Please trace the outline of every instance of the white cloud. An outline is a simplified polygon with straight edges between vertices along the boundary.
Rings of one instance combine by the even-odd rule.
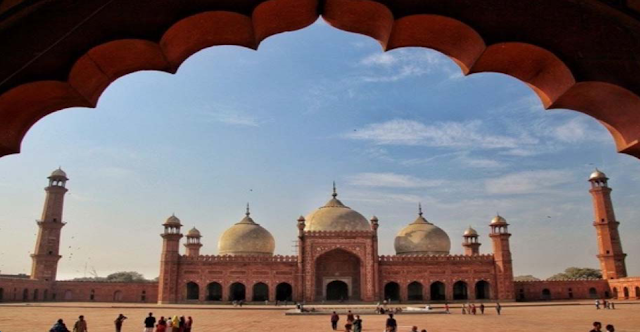
[[[348,178],[349,184],[357,186],[374,187],[403,188],[419,188],[436,187],[444,185],[447,182],[443,180],[431,180],[423,179],[407,175],[392,173],[359,173]]]
[[[202,113],[206,120],[211,121],[218,122],[231,125],[241,126],[260,127],[260,122],[258,118],[250,115],[244,114],[244,112],[227,107],[221,106],[215,106],[207,110]]]
[[[500,169],[505,168],[509,165],[507,163],[492,159],[484,158],[469,157],[469,156],[464,155],[457,158],[457,161],[461,163],[466,166],[474,168],[493,169]]]
[[[416,121],[410,120],[395,119],[383,123],[371,124],[362,129],[343,135],[349,139],[370,141],[379,145],[399,145],[456,148],[508,149],[514,149],[518,147],[522,140],[510,137],[481,132],[482,122],[478,120],[462,122],[437,122],[432,125],[426,125]]]
[[[360,61],[361,64],[367,66],[374,66],[376,65],[389,66],[399,61],[397,56],[396,56],[391,53],[375,53],[366,57]]]
[[[574,181],[574,179],[570,172],[561,170],[540,170],[536,171],[527,171],[512,173],[500,177],[489,179],[485,181],[485,189],[488,194],[530,194],[554,192],[553,187]]]
[[[360,77],[363,82],[393,82],[412,77],[419,77],[430,73],[437,69],[442,71],[444,57],[435,52],[424,49],[418,49],[414,50],[397,50],[385,53],[373,53],[359,61],[360,66],[369,68],[372,71]]]

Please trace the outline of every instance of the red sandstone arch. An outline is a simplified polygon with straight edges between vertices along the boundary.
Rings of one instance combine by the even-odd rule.
[[[18,0],[0,7],[0,48],[10,51],[0,57],[0,156],[18,153],[23,138],[31,126],[50,113],[69,107],[95,107],[100,95],[108,85],[121,76],[141,70],[155,70],[174,73],[185,59],[201,49],[217,45],[235,45],[257,49],[261,41],[274,34],[301,29],[313,23],[320,15],[336,28],[369,36],[377,40],[385,51],[400,47],[417,46],[435,49],[447,55],[460,66],[463,73],[500,72],[522,80],[534,90],[546,108],[566,108],[587,114],[601,122],[612,134],[619,152],[640,158],[640,67],[636,58],[640,51],[640,15],[631,8],[621,6],[614,8],[597,1],[541,0],[533,7],[528,0],[442,1],[369,0],[215,0],[200,2],[163,0],[161,4],[150,0],[126,1],[87,0],[73,6],[60,2],[35,1],[31,4]],[[65,21],[47,14],[52,12],[68,12]]]

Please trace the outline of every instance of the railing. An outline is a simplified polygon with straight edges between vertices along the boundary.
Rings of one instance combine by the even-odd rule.
[[[298,256],[290,255],[276,255],[272,256],[252,255],[211,255],[189,256],[183,255],[180,259],[186,261],[209,262],[277,262],[294,263],[298,261]]]
[[[379,262],[419,262],[432,261],[436,262],[449,261],[492,261],[494,258],[494,256],[490,254],[486,254],[482,255],[385,255],[379,256]]]

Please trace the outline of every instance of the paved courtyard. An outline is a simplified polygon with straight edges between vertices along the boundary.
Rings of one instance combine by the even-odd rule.
[[[267,309],[263,307],[246,307],[238,310],[230,307],[182,306],[153,306],[125,305],[118,307],[107,304],[83,303],[64,304],[28,304],[0,305],[0,332],[47,332],[56,319],[63,318],[70,327],[80,313],[87,317],[90,332],[114,332],[113,321],[118,314],[122,313],[129,317],[124,326],[123,332],[142,332],[142,321],[150,310],[157,316],[164,315],[191,315],[194,320],[194,332],[207,331],[215,332],[228,331],[330,331],[329,316],[285,316],[285,311],[280,309]],[[454,308],[452,315],[397,315],[400,331],[409,331],[411,325],[417,325],[420,329],[425,328],[430,332],[510,331],[588,331],[593,320],[598,320],[606,324],[614,324],[617,331],[640,331],[640,302],[620,303],[616,306],[616,310],[596,310],[592,305],[530,306],[517,305],[512,307],[505,307],[501,316],[497,316],[494,310],[488,310],[484,316],[461,315],[459,308]],[[385,316],[367,314],[364,318],[364,331],[383,331]]]

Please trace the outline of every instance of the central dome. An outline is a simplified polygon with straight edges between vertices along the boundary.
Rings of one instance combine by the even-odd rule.
[[[341,201],[336,198],[337,194],[334,187],[333,197],[323,206],[306,216],[306,225],[305,230],[310,231],[366,231],[371,230],[371,226],[364,216],[344,205]]]
[[[420,208],[419,216],[415,221],[404,228],[397,234],[394,245],[397,255],[448,255],[451,247],[450,239],[446,233],[440,228],[429,222],[423,216]]]
[[[223,233],[218,243],[219,255],[251,255],[272,256],[275,249],[275,241],[271,233],[261,226],[253,221],[250,215],[248,206],[246,216],[239,222],[235,224]]]

